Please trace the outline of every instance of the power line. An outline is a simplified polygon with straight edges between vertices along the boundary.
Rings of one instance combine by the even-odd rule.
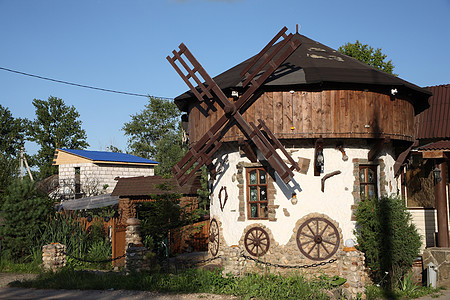
[[[0,69],[6,71],[18,74],[36,78],[50,81],[65,84],[79,87],[92,89],[101,91],[114,93],[128,95],[133,96],[144,97],[146,98],[150,96],[151,97],[168,100],[174,100],[171,98],[162,97],[158,97],[147,95],[134,93],[119,91],[108,89],[79,84],[55,79],[37,75],[32,74],[19,71],[6,68],[2,67],[0,67]]]

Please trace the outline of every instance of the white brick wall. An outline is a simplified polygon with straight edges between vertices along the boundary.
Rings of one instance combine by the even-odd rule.
[[[64,182],[75,182],[75,168],[80,166],[80,173],[81,189],[88,188],[92,189],[95,185],[100,192],[103,192],[103,186],[107,184],[108,186],[104,193],[111,193],[117,183],[113,178],[120,177],[154,176],[154,166],[136,166],[109,164],[79,163],[81,164],[68,164],[59,166],[59,174],[60,186],[62,186]]]

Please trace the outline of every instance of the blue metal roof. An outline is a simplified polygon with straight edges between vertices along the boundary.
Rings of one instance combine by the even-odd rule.
[[[72,149],[59,149],[62,151],[73,154],[95,161],[115,162],[134,163],[154,164],[158,164],[159,162],[128,154],[124,153],[98,151],[78,150]]]

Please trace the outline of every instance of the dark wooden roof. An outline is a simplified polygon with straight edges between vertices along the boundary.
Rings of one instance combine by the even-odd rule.
[[[317,42],[297,33],[293,38],[301,41],[301,45],[296,50],[267,80],[263,86],[272,89],[276,87],[284,89],[288,88],[305,88],[309,86],[323,86],[325,84],[335,84],[346,85],[353,84],[361,85],[361,88],[383,88],[387,93],[393,88],[397,88],[398,92],[398,96],[407,96],[413,103],[416,113],[422,111],[428,107],[427,99],[431,94],[428,90],[381,71]],[[214,80],[222,90],[238,90],[241,85],[241,80],[240,73],[250,61],[251,58],[215,77]],[[196,101],[192,93],[189,91],[175,98],[175,102],[181,110],[187,111],[190,101]],[[276,45],[271,48],[274,49]]]
[[[420,140],[423,139],[450,139],[450,83],[445,85],[433,86],[427,88],[434,94],[429,100],[430,107],[416,116],[416,138]]]
[[[185,185],[180,186],[174,178],[168,179],[158,176],[139,176],[141,177],[119,178],[116,186],[111,195],[112,196],[126,197],[127,196],[144,196],[165,194],[170,193],[174,193],[186,195],[198,195],[197,190],[201,188],[200,178],[198,176],[194,176],[189,179]],[[170,189],[164,190],[157,187],[163,185],[167,186]]]

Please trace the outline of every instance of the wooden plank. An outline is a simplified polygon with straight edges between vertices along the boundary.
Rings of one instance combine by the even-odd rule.
[[[321,94],[322,102],[323,118],[322,129],[321,127],[322,132],[327,133],[331,132],[332,123],[331,120],[331,92],[329,91],[323,91]]]
[[[283,111],[282,120],[283,118],[282,130],[283,134],[291,133],[290,132],[293,125],[293,113],[292,100],[293,96],[294,95],[289,92],[282,92],[283,104],[283,108],[282,106]]]
[[[274,106],[274,134],[278,135],[283,133],[283,117],[282,119],[283,113],[283,102],[282,93],[275,93],[273,94]]]
[[[321,102],[320,92],[313,92],[312,95],[312,112],[311,116],[312,130],[315,134],[322,132],[321,130],[323,117],[322,103]]]
[[[360,133],[363,126],[361,126],[362,121],[364,112],[364,100],[365,95],[360,91],[355,91],[353,94],[353,99],[352,97],[351,102],[352,103],[350,106],[352,111],[351,115],[353,115],[351,125],[352,123],[352,132],[356,133]]]
[[[302,102],[301,92],[295,92],[293,96],[293,103],[292,103],[294,114],[293,122],[294,126],[294,130],[291,130],[292,133],[297,133],[302,132],[303,113]]]
[[[347,105],[348,91],[344,90],[345,91],[340,91],[341,101],[341,125],[342,127],[341,132],[342,132],[347,136],[350,131],[350,127],[349,124],[350,124],[348,116]]]
[[[303,128],[302,132],[311,132],[312,130],[312,124],[311,120],[312,112],[312,97],[311,92],[305,92],[302,96],[303,102],[302,106],[304,107],[303,114]]]
[[[428,150],[426,151],[420,151],[418,152],[422,152],[423,158],[445,158],[443,150]]]
[[[273,92],[265,92],[264,95],[264,102],[265,110],[264,119],[268,127],[274,132],[274,107]]]
[[[332,121],[331,131],[334,132],[338,132],[339,128],[338,123],[339,125],[339,108],[338,97],[338,93],[336,90],[332,90],[331,93],[331,99],[332,107],[331,105],[332,117]]]

